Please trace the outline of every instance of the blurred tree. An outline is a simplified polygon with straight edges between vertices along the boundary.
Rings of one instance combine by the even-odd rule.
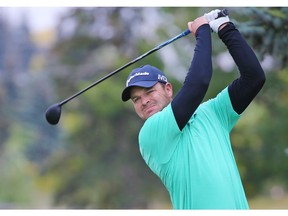
[[[36,47],[31,38],[31,33],[28,25],[24,19],[20,26],[12,26],[8,21],[4,15],[6,13],[1,13],[0,18],[1,39],[0,46],[0,101],[1,105],[0,110],[0,167],[1,171],[0,182],[0,208],[16,208],[22,206],[36,206],[40,203],[35,198],[38,194],[37,179],[38,171],[42,169],[41,165],[45,163],[45,159],[56,149],[53,143],[57,144],[59,131],[51,129],[47,124],[42,124],[44,119],[43,113],[48,103],[46,94],[49,90],[48,82],[44,80],[45,76],[37,76],[29,71],[29,67],[31,58],[36,51]]]
[[[287,67],[288,58],[288,54],[285,48],[288,47],[288,7],[276,7],[268,8],[264,7],[260,8],[252,8],[240,8],[232,9],[232,13],[238,13],[239,17],[237,17],[238,21],[239,22],[235,22],[239,27],[241,31],[250,42],[253,47],[257,50],[261,59],[263,59],[265,55],[270,55],[276,58],[281,66]]]

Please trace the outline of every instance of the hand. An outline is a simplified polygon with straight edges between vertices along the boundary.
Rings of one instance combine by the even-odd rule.
[[[196,33],[199,27],[205,24],[208,24],[208,21],[205,16],[202,16],[197,18],[194,21],[188,22],[188,27],[191,33],[195,36]]]
[[[208,13],[205,13],[204,15],[206,19],[207,19],[209,23],[217,18],[219,13],[221,10],[217,9],[213,10]]]
[[[215,9],[208,13],[205,13],[204,15],[208,21],[210,26],[213,31],[214,32],[218,33],[220,27],[224,24],[229,22],[230,20],[228,16],[217,18],[220,11],[219,9]]]
[[[209,23],[210,26],[213,31],[213,32],[218,33],[218,31],[222,29],[222,27],[224,27],[223,25],[229,22],[230,20],[228,16],[224,16],[226,17],[221,17],[210,22]]]

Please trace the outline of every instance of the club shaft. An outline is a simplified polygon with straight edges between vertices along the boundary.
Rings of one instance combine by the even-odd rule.
[[[169,40],[164,42],[138,57],[122,66],[112,72],[111,72],[102,78],[93,83],[82,90],[78,92],[66,99],[60,102],[59,105],[61,106],[65,104],[76,97],[85,92],[91,88],[107,79],[117,73],[131,65],[142,59],[158,50],[175,41],[189,34],[191,32],[187,29],[178,35],[174,37]]]
[[[190,33],[189,29],[186,29],[186,30],[172,38],[164,42],[145,53],[131,61],[120,67],[112,72],[111,72],[102,78],[93,83],[82,90],[78,92],[66,99],[57,104],[59,105],[60,107],[76,97],[85,92],[96,85],[102,82],[110,77],[126,68],[142,59],[160,49],[177,40],[189,34]],[[227,9],[223,9],[218,13],[218,17],[217,18],[221,17],[226,16],[228,15],[228,11]]]

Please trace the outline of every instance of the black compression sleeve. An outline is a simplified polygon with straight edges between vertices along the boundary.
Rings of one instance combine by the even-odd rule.
[[[235,27],[233,23],[230,22],[229,24],[219,31],[219,36],[227,47],[237,66],[240,72],[240,77],[230,84],[228,88],[230,98],[234,111],[240,114],[245,110],[261,89],[265,81],[265,75],[263,70],[257,58],[254,53],[245,40],[239,32]]]
[[[178,93],[173,100],[171,105],[172,105],[173,112],[179,128],[181,130],[183,129],[195,111],[202,101],[207,91],[212,74],[211,44],[211,34],[210,25],[206,24],[199,27],[196,33],[196,46],[194,50],[194,56],[192,61],[188,72],[182,87]]]

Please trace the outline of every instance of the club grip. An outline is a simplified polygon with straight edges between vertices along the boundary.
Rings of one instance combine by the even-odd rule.
[[[222,9],[218,14],[218,16],[214,19],[217,19],[221,17],[225,17],[225,16],[229,15],[229,13],[227,9]],[[182,37],[187,35],[191,33],[189,29],[187,29],[179,35],[181,35],[181,37]]]
[[[217,18],[216,19],[221,17],[225,17],[225,16],[229,15],[229,13],[227,9],[222,9],[218,14]]]

